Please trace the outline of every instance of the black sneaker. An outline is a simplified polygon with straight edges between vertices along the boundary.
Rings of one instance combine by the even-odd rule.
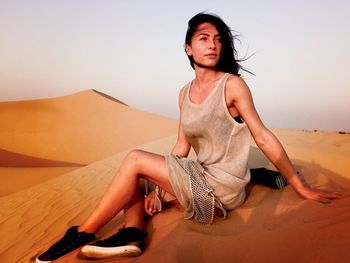
[[[250,169],[251,178],[250,183],[255,184],[261,184],[268,187],[275,189],[282,189],[288,185],[288,183],[286,179],[278,172],[274,171],[264,168],[253,168],[255,169]]]
[[[84,246],[81,251],[86,258],[95,259],[99,259],[111,257],[116,256],[138,256],[142,253],[143,245],[143,240],[147,233],[145,233],[139,229],[134,227],[121,228],[116,234],[104,240],[98,241],[90,245]]]
[[[64,236],[56,243],[50,247],[47,251],[40,255],[36,259],[36,263],[47,263],[57,259],[81,246],[86,244],[96,239],[94,233],[78,232],[78,226],[73,226],[67,230]]]

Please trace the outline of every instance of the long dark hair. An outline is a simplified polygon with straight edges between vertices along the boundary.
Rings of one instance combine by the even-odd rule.
[[[244,68],[238,63],[243,60],[237,60],[237,52],[234,46],[234,40],[238,38],[231,33],[231,29],[226,24],[219,16],[202,12],[196,15],[189,20],[185,40],[185,44],[190,45],[193,34],[195,33],[199,25],[203,23],[209,23],[213,24],[216,28],[221,38],[222,43],[222,47],[221,56],[219,61],[216,67],[217,70],[229,73],[240,76],[239,71],[242,70],[246,71],[252,74],[254,74]],[[188,56],[191,65],[194,70],[194,62],[192,56]]]

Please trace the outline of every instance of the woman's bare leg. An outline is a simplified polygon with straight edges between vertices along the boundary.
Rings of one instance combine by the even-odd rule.
[[[127,155],[122,162],[120,167],[110,186],[89,218],[79,227],[79,231],[95,233],[116,215],[120,211],[128,205],[132,198],[136,198],[135,202],[129,209],[140,211],[141,201],[137,200],[143,196],[137,196],[139,191],[139,182],[141,177],[153,182],[161,187],[169,193],[175,195],[169,180],[168,172],[164,156],[157,154],[148,152],[141,150],[133,150],[127,154]],[[137,213],[142,217],[140,220],[143,220],[143,213],[135,212],[135,217]],[[128,225],[132,221],[130,215]],[[142,203],[142,210],[143,208],[143,201]]]
[[[141,191],[137,191],[132,198],[129,203],[124,209],[124,223],[125,227],[135,227],[140,229],[143,230],[144,226],[144,218],[145,214],[144,207],[144,199],[143,195]]]

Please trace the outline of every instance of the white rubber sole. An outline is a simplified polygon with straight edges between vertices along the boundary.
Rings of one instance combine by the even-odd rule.
[[[38,256],[36,259],[36,263],[49,263],[52,261],[43,261],[38,259]]]
[[[116,256],[139,256],[142,252],[140,248],[138,246],[134,245],[129,245],[117,247],[101,247],[89,245],[82,247],[81,251],[84,256],[91,259],[101,259]]]

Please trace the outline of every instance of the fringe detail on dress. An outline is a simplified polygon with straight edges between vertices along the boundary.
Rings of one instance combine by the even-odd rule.
[[[202,172],[196,164],[195,162],[189,159],[180,157],[181,156],[175,156],[175,158],[179,164],[186,172],[190,177],[190,184],[192,192],[193,203],[194,207],[194,214],[193,216],[195,220],[201,223],[208,224],[212,224],[214,216],[215,202],[219,203],[218,204],[219,208],[223,208],[221,202],[214,196],[212,188],[208,184]]]

